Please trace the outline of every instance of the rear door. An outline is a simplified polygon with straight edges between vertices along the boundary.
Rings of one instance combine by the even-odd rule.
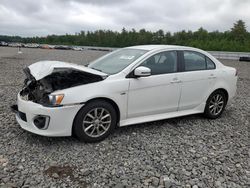
[[[215,65],[209,58],[202,54],[194,51],[183,51],[181,56],[182,58],[182,67],[183,71],[180,75],[180,79],[182,82],[181,88],[182,88],[181,96],[179,106],[179,110],[183,110],[192,109],[196,107],[206,100],[207,97],[216,80],[216,76]]]

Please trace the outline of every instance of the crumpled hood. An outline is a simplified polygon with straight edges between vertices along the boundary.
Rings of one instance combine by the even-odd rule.
[[[84,66],[71,63],[64,62],[58,61],[40,61],[28,66],[30,73],[36,80],[39,80],[53,73],[54,70],[58,68],[73,69],[88,73],[105,77],[107,76],[107,74]]]

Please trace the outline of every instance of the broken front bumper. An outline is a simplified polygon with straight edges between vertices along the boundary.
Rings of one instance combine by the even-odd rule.
[[[72,129],[74,118],[77,113],[83,105],[84,104],[75,104],[70,106],[50,107],[46,107],[36,103],[29,101],[23,100],[20,96],[20,94],[18,94],[17,101],[17,105],[16,107],[12,106],[12,110],[16,112],[16,117],[17,121],[23,129],[36,134],[46,136],[71,136],[72,132]],[[46,126],[42,128],[42,129],[35,125],[37,117],[46,117],[45,120]]]

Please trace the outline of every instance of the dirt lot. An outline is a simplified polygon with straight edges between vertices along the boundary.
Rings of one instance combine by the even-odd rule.
[[[30,49],[23,49],[23,54],[17,54],[17,48],[0,47],[0,180],[0,186],[15,187],[123,187],[194,187],[250,187],[250,158],[249,145],[250,139],[249,135],[250,129],[249,125],[250,109],[250,62],[223,61],[224,64],[238,68],[239,74],[237,95],[227,107],[221,118],[216,120],[209,120],[197,115],[119,128],[107,139],[99,143],[93,144],[82,143],[73,138],[47,138],[29,133],[21,129],[15,120],[14,114],[10,112],[9,106],[15,102],[17,92],[21,89],[24,78],[22,68],[40,60],[59,60],[84,64],[106,53],[107,52],[89,51],[79,52],[75,51]]]

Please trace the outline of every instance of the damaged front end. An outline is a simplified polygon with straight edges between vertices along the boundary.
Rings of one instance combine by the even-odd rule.
[[[59,100],[63,100],[63,96],[54,96],[50,94],[55,91],[86,84],[97,82],[104,80],[105,76],[101,74],[94,74],[91,72],[83,71],[81,66],[80,70],[74,67],[68,66],[67,67],[63,66],[57,67],[52,67],[54,69],[45,76],[38,80],[34,77],[38,75],[33,75],[31,67],[25,67],[24,71],[26,78],[24,82],[24,86],[20,93],[20,96],[23,100],[30,101],[40,104],[44,106],[61,106],[55,101]],[[60,97],[62,98],[55,98]],[[84,68],[87,69],[89,68]],[[51,64],[50,67],[51,68]]]

